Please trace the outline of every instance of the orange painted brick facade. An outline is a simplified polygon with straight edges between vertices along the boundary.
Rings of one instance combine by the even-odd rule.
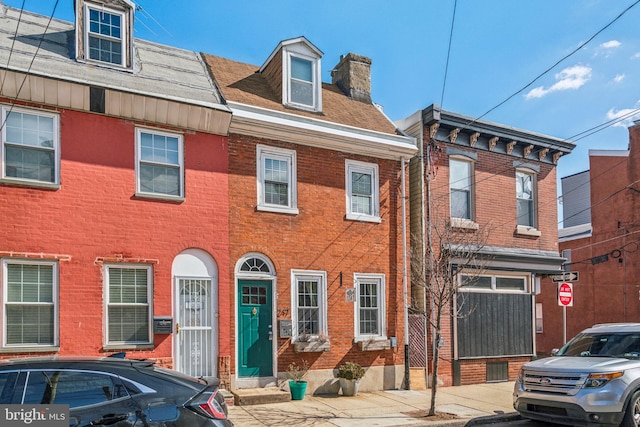
[[[291,270],[314,270],[327,272],[328,328],[331,350],[327,352],[295,353],[289,337],[277,339],[278,371],[285,372],[290,363],[306,360],[312,369],[332,369],[346,361],[355,361],[364,366],[379,366],[400,365],[404,364],[403,339],[404,332],[402,280],[401,162],[369,158],[318,148],[232,134],[229,138],[230,206],[230,275],[234,274],[233,268],[238,259],[249,252],[258,252],[268,257],[275,266],[277,277],[277,319],[291,319]],[[384,274],[386,279],[386,335],[398,338],[397,347],[381,351],[361,351],[354,342],[354,302],[346,302],[346,290],[354,287],[354,273],[369,273]],[[297,177],[298,215],[257,211],[256,144],[295,150],[297,158]],[[381,223],[346,220],[345,159],[379,164],[379,170]]]
[[[227,137],[176,129],[162,129],[184,134],[185,200],[180,202],[157,200],[136,197],[135,146],[135,127],[148,124],[64,109],[50,110],[60,115],[60,144],[61,148],[60,187],[54,190],[12,185],[0,185],[0,215],[3,219],[0,229],[0,258],[24,259],[33,258],[59,261],[59,307],[60,355],[105,355],[103,327],[104,296],[102,264],[112,262],[126,262],[153,266],[153,316],[175,316],[173,304],[175,289],[172,273],[172,262],[183,250],[196,248],[207,252],[219,266],[218,295],[220,319],[230,319],[230,285],[228,273],[228,218]],[[135,351],[133,357],[149,357],[158,359],[166,366],[173,366],[172,335],[155,335],[153,348]],[[220,321],[218,350],[220,357],[228,357],[231,352],[229,321]],[[4,353],[2,358],[28,355],[19,351]]]

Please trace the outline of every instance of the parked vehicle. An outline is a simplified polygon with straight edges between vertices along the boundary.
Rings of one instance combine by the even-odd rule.
[[[519,374],[514,388],[513,399],[514,408],[524,417],[544,421],[575,426],[612,426],[635,427],[640,425],[640,323],[598,324],[583,331],[571,340],[551,357],[530,362],[524,365]]]
[[[0,404],[20,404],[25,405],[58,404],[69,405],[69,426],[111,425],[121,427],[230,427],[234,425],[227,417],[228,409],[219,388],[219,380],[214,378],[193,378],[174,371],[156,366],[152,360],[136,360],[119,357],[89,358],[67,357],[43,357],[0,361]]]

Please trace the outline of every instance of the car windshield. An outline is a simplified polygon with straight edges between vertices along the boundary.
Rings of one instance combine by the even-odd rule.
[[[561,348],[556,355],[561,356],[584,356],[635,358],[640,358],[640,333],[580,333]]]

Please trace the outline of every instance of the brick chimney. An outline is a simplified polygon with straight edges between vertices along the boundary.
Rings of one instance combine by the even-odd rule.
[[[332,83],[338,86],[346,95],[355,100],[363,102],[371,103],[370,86],[370,73],[371,59],[364,56],[349,53],[345,56],[342,56],[337,66],[331,71]]]

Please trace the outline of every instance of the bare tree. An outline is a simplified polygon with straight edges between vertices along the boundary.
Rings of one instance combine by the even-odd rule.
[[[450,219],[439,221],[428,221],[429,235],[429,242],[424,246],[423,263],[418,262],[412,265],[412,284],[424,287],[425,303],[425,308],[428,321],[432,329],[431,343],[433,352],[431,388],[431,404],[428,416],[436,415],[435,406],[437,391],[441,343],[443,339],[442,330],[444,320],[463,315],[461,304],[454,304],[455,300],[460,295],[459,291],[461,287],[470,285],[483,271],[483,266],[487,263],[487,258],[482,256],[482,250],[486,243],[491,230],[489,226],[469,228],[465,227],[453,226]],[[475,308],[465,307],[464,311],[467,315]]]

